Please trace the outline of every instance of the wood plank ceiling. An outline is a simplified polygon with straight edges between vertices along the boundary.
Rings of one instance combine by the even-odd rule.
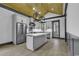
[[[40,16],[38,17],[43,17],[46,13],[51,12],[53,13],[62,15],[63,13],[63,3],[5,3],[4,5],[15,10],[27,15],[33,17],[34,12],[33,8],[35,8],[40,11]]]

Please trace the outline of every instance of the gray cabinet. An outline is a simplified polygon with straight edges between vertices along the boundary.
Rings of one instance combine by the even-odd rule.
[[[79,56],[79,38],[78,40],[74,40],[74,55]]]
[[[78,37],[71,34],[68,34],[67,38],[68,40],[68,45],[69,55],[74,56],[79,56],[79,38]]]
[[[68,42],[68,48],[69,52],[68,50],[69,54],[69,55],[73,56],[74,54],[74,41],[71,39],[69,39]]]
[[[47,33],[30,33],[32,34],[27,34],[27,42],[26,43],[27,49],[34,51],[35,50],[47,42]]]

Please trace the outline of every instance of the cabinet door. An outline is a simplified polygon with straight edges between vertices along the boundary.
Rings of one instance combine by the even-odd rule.
[[[38,36],[34,37],[34,41],[33,39],[34,43],[33,41],[34,49],[40,48],[39,47],[44,44],[47,40],[47,39],[46,35],[40,35],[42,36]]]
[[[74,40],[74,55],[79,56],[79,40]]]
[[[33,50],[34,50],[33,47],[33,37],[31,36],[27,36],[27,41],[26,45],[28,49]]]
[[[73,56],[74,54],[74,41],[71,39],[68,40],[68,45],[69,55]]]
[[[74,40],[70,39],[70,54],[73,55],[74,55]]]

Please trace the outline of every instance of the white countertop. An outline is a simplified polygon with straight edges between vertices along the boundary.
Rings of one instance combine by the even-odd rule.
[[[50,33],[48,33],[44,32],[46,33],[29,33],[25,35],[30,36],[35,36],[46,35]]]

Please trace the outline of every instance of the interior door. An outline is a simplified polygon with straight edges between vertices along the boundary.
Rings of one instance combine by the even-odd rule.
[[[60,24],[59,20],[55,20],[57,21],[52,21],[52,37],[55,38],[60,38]]]

